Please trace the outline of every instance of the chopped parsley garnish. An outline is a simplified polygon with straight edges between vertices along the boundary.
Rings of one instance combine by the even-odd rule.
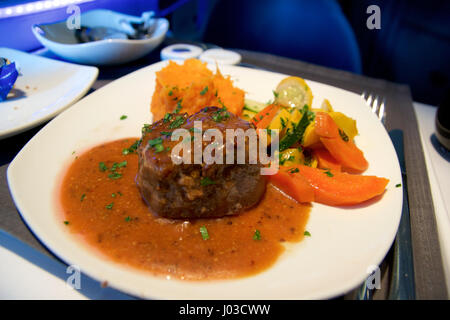
[[[311,236],[311,233],[308,231],[304,231],[304,236]]]
[[[104,172],[105,171],[109,170],[108,169],[104,162],[100,162],[99,165],[99,167],[100,171]]]
[[[324,172],[328,177],[333,177],[334,175],[328,170]]]
[[[298,141],[302,141],[304,133],[306,129],[306,128],[312,120],[310,118],[309,113],[304,110],[303,113],[301,120],[294,126],[293,131],[292,133],[286,133],[286,134],[281,140],[279,144],[279,152],[281,152],[287,149],[292,145]]]
[[[126,167],[127,163],[126,159],[125,161],[118,163],[116,161],[110,169],[110,171],[115,171],[119,168]]]
[[[280,118],[282,130],[283,129],[285,128],[287,124],[287,120],[282,117]]]
[[[124,195],[119,191],[116,193],[120,196]]]
[[[301,110],[302,114],[306,113],[310,121],[313,121],[315,118],[315,113],[310,110],[308,105],[306,103],[303,107],[302,112]]]
[[[117,167],[119,168],[124,167],[126,167],[127,163],[127,161],[125,160],[123,161],[119,163],[118,163]]]
[[[109,204],[104,207],[108,210],[111,210],[113,207],[114,203],[113,202]]]
[[[279,93],[274,90],[273,89],[273,94],[275,98],[278,98],[279,94]]]
[[[86,195],[87,194],[82,194],[80,199],[80,203],[81,202],[85,199]]]
[[[206,227],[205,226],[201,226],[200,228],[200,232],[203,239],[203,240],[207,240],[209,239],[209,235]]]
[[[158,137],[159,138],[152,139],[148,141],[148,143],[150,146],[154,146],[162,143],[163,142],[162,138]]]
[[[149,127],[152,125],[148,124],[144,124],[142,130],[143,135],[145,133],[147,133],[152,132],[152,128]]]
[[[172,132],[168,131],[170,132],[162,131],[161,130],[161,135],[163,135],[167,137],[168,137],[172,135]]]
[[[225,107],[223,108],[218,110],[212,114],[212,119],[216,122],[220,122],[229,118],[230,116],[230,115],[227,111]]]
[[[208,177],[203,177],[200,182],[200,183],[202,186],[206,186],[216,184],[216,182],[212,180]]]
[[[127,119],[127,115],[122,115],[120,118],[120,120],[124,120]]]
[[[261,240],[261,236],[260,231],[256,229],[253,236],[253,240]]]
[[[160,152],[164,150],[164,147],[162,143],[163,142],[162,138],[159,137],[148,141],[148,144],[152,147],[153,147],[156,153]]]
[[[166,123],[172,118],[172,114],[170,113],[166,113],[163,119],[163,122]]]
[[[398,185],[397,183],[395,187],[397,188],[402,186],[403,185],[399,183]]]
[[[179,113],[182,108],[181,101],[182,103],[182,99],[178,101],[177,104],[175,111],[175,113]]]
[[[225,105],[220,98],[219,96],[218,99],[219,104],[221,104],[223,109],[226,110],[227,109]]]
[[[173,95],[173,91],[171,89],[168,93],[169,96],[172,96]]]
[[[69,225],[69,221],[64,221],[64,223],[65,225]]]
[[[126,222],[128,222],[132,220],[131,217],[127,216],[125,219]]]
[[[109,178],[113,180],[114,180],[118,179],[122,177],[122,174],[119,173],[115,171],[114,172],[108,175],[108,179]]]
[[[155,152],[158,153],[164,151],[164,146],[162,144],[158,144],[154,146]]]
[[[122,177],[122,174],[118,173],[117,170],[117,169],[128,166],[127,165],[127,161],[124,161],[120,162],[115,162],[109,170],[110,172],[111,172],[108,176],[108,178],[114,180],[118,179]],[[104,163],[102,162],[100,162],[99,166],[101,171],[103,172],[107,170],[108,170],[108,169]],[[123,150],[127,150],[129,149],[125,149]]]
[[[122,154],[125,155],[126,155],[130,154],[135,153],[141,142],[141,140],[137,140],[128,148],[123,149]]]
[[[181,125],[185,123],[185,118],[182,116],[177,116],[175,119],[169,126],[170,129],[174,129],[180,127]]]
[[[208,86],[207,86],[200,92],[200,96],[201,94],[202,96],[206,94],[208,90]]]
[[[349,138],[343,130],[339,129],[339,134],[343,141],[348,142],[349,140]]]
[[[297,168],[292,168],[287,171],[287,172],[291,173],[295,173],[299,172],[299,169]]]
[[[115,195],[117,194],[113,193],[112,192],[111,197],[115,198],[117,196]]]

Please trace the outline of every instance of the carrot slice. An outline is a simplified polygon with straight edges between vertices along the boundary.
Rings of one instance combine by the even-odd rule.
[[[337,161],[341,163],[343,167],[352,171],[363,172],[368,168],[368,163],[364,156],[363,152],[359,149],[356,146],[351,140],[346,142],[339,138],[320,138],[321,142],[330,153]]]
[[[301,175],[295,173],[295,169],[287,171],[285,168],[280,168],[280,170],[274,175],[269,176],[270,182],[292,198],[299,202],[310,202],[314,201],[314,190],[311,186],[309,182]]]
[[[339,128],[335,122],[328,113],[322,112],[316,112],[315,121],[315,131],[318,136],[325,138],[335,138],[339,137]]]
[[[322,143],[332,156],[345,168],[353,171],[362,172],[366,170],[368,166],[368,163],[364,156],[363,152],[348,138],[345,141],[345,133],[342,137],[337,125],[331,117],[327,113],[321,112],[316,113],[315,128],[316,132],[319,136]]]
[[[298,168],[298,172],[294,175],[302,175],[310,184],[314,190],[314,201],[323,204],[335,206],[345,206],[358,204],[373,198],[383,193],[389,180],[385,178],[370,176],[354,175],[331,170],[325,170],[301,165],[297,165],[289,168],[291,172]]]
[[[267,128],[280,109],[280,107],[276,104],[270,104],[265,108],[255,115],[253,119],[252,118],[252,123],[259,129],[263,129]]]
[[[318,168],[325,169],[329,169],[340,172],[341,170],[341,165],[326,149],[322,148],[317,148],[319,149],[314,149],[313,152],[314,155],[318,161]]]

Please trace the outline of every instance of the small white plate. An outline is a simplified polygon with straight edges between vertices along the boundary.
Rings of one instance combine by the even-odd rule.
[[[112,65],[126,63],[142,57],[146,55],[156,48],[164,39],[169,27],[169,22],[164,18],[158,18],[156,21],[155,31],[150,38],[133,40],[127,39],[108,39],[97,41],[83,43],[79,43],[76,38],[74,30],[70,30],[67,26],[67,21],[65,20],[54,23],[35,25],[32,27],[32,31],[38,40],[46,47],[57,55],[69,61],[82,64],[95,65]],[[80,19],[81,25],[87,27],[106,27],[116,29],[120,29],[120,21],[124,20],[134,22],[141,22],[141,18],[123,14],[109,10],[98,9],[100,10],[93,10],[82,13]]]
[[[82,66],[49,59],[6,48],[0,48],[0,57],[4,57],[15,63],[19,71],[19,75],[11,93],[12,97],[0,103],[0,139],[17,134],[40,124],[52,118],[82,97],[89,89],[98,76],[98,69],[94,67]]]
[[[167,62],[160,62],[132,73],[94,92],[57,117],[33,137],[17,156],[8,168],[7,177],[13,199],[24,220],[35,234],[50,250],[67,263],[79,266],[83,272],[100,281],[106,281],[113,287],[140,297],[171,299],[307,299],[328,298],[343,294],[359,285],[382,260],[388,251],[395,237],[401,214],[403,190],[394,186],[402,180],[397,156],[387,132],[359,95],[320,83],[307,81],[314,95],[313,107],[320,106],[323,98],[328,98],[336,110],[341,111],[357,120],[360,135],[356,137],[356,143],[363,151],[371,166],[365,174],[381,176],[390,179],[386,192],[378,201],[350,208],[332,207],[313,203],[306,229],[312,234],[301,242],[290,245],[273,266],[267,270],[254,276],[240,279],[201,282],[176,280],[152,276],[147,273],[105,259],[83,244],[67,230],[56,207],[56,191],[63,172],[74,158],[73,151],[80,152],[103,142],[131,136],[139,137],[142,124],[152,121],[149,109],[155,81],[155,72],[165,66]],[[285,75],[258,70],[232,66],[222,66],[222,74],[231,76],[237,86],[245,90],[249,99],[264,101],[274,98],[272,91]],[[129,117],[123,121],[118,120],[124,113]]]

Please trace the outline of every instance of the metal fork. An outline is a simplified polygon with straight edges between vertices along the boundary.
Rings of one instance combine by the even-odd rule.
[[[378,116],[378,117],[384,126],[385,124],[386,114],[385,107],[386,99],[383,97],[378,96],[380,95],[375,95],[364,91],[361,95],[362,98],[366,101],[367,105],[371,108],[372,112]]]
[[[388,299],[415,299],[414,271],[412,255],[411,234],[407,196],[406,171],[403,164],[404,159],[399,159],[401,164],[403,183],[403,192],[404,196],[403,203],[402,216],[395,241],[391,249],[393,258],[389,292]],[[366,103],[371,109],[374,114],[379,118],[383,125],[385,125],[386,115],[386,98],[370,93],[364,92],[360,95]],[[363,300],[369,300],[373,299],[374,290],[367,286],[367,281],[365,281],[356,291],[356,299]],[[403,149],[401,142],[401,146],[393,141],[397,149]],[[397,152],[403,154],[403,150],[396,150]]]

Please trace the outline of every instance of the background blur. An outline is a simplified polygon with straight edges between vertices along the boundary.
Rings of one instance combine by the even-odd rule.
[[[171,24],[169,36],[182,41],[200,41],[228,48],[238,48],[265,52],[293,58],[325,66],[385,79],[410,85],[414,101],[438,105],[450,91],[450,0],[384,0],[212,0],[54,0],[36,1],[2,0],[0,4],[0,46],[29,51],[39,49],[40,45],[31,32],[31,25],[66,19],[69,15],[66,11],[68,5],[76,4],[84,11],[99,8],[104,8],[139,16],[142,11],[154,10],[158,15],[167,17]],[[380,29],[369,29],[366,24],[373,12],[366,13],[369,5],[377,5],[380,9]]]

